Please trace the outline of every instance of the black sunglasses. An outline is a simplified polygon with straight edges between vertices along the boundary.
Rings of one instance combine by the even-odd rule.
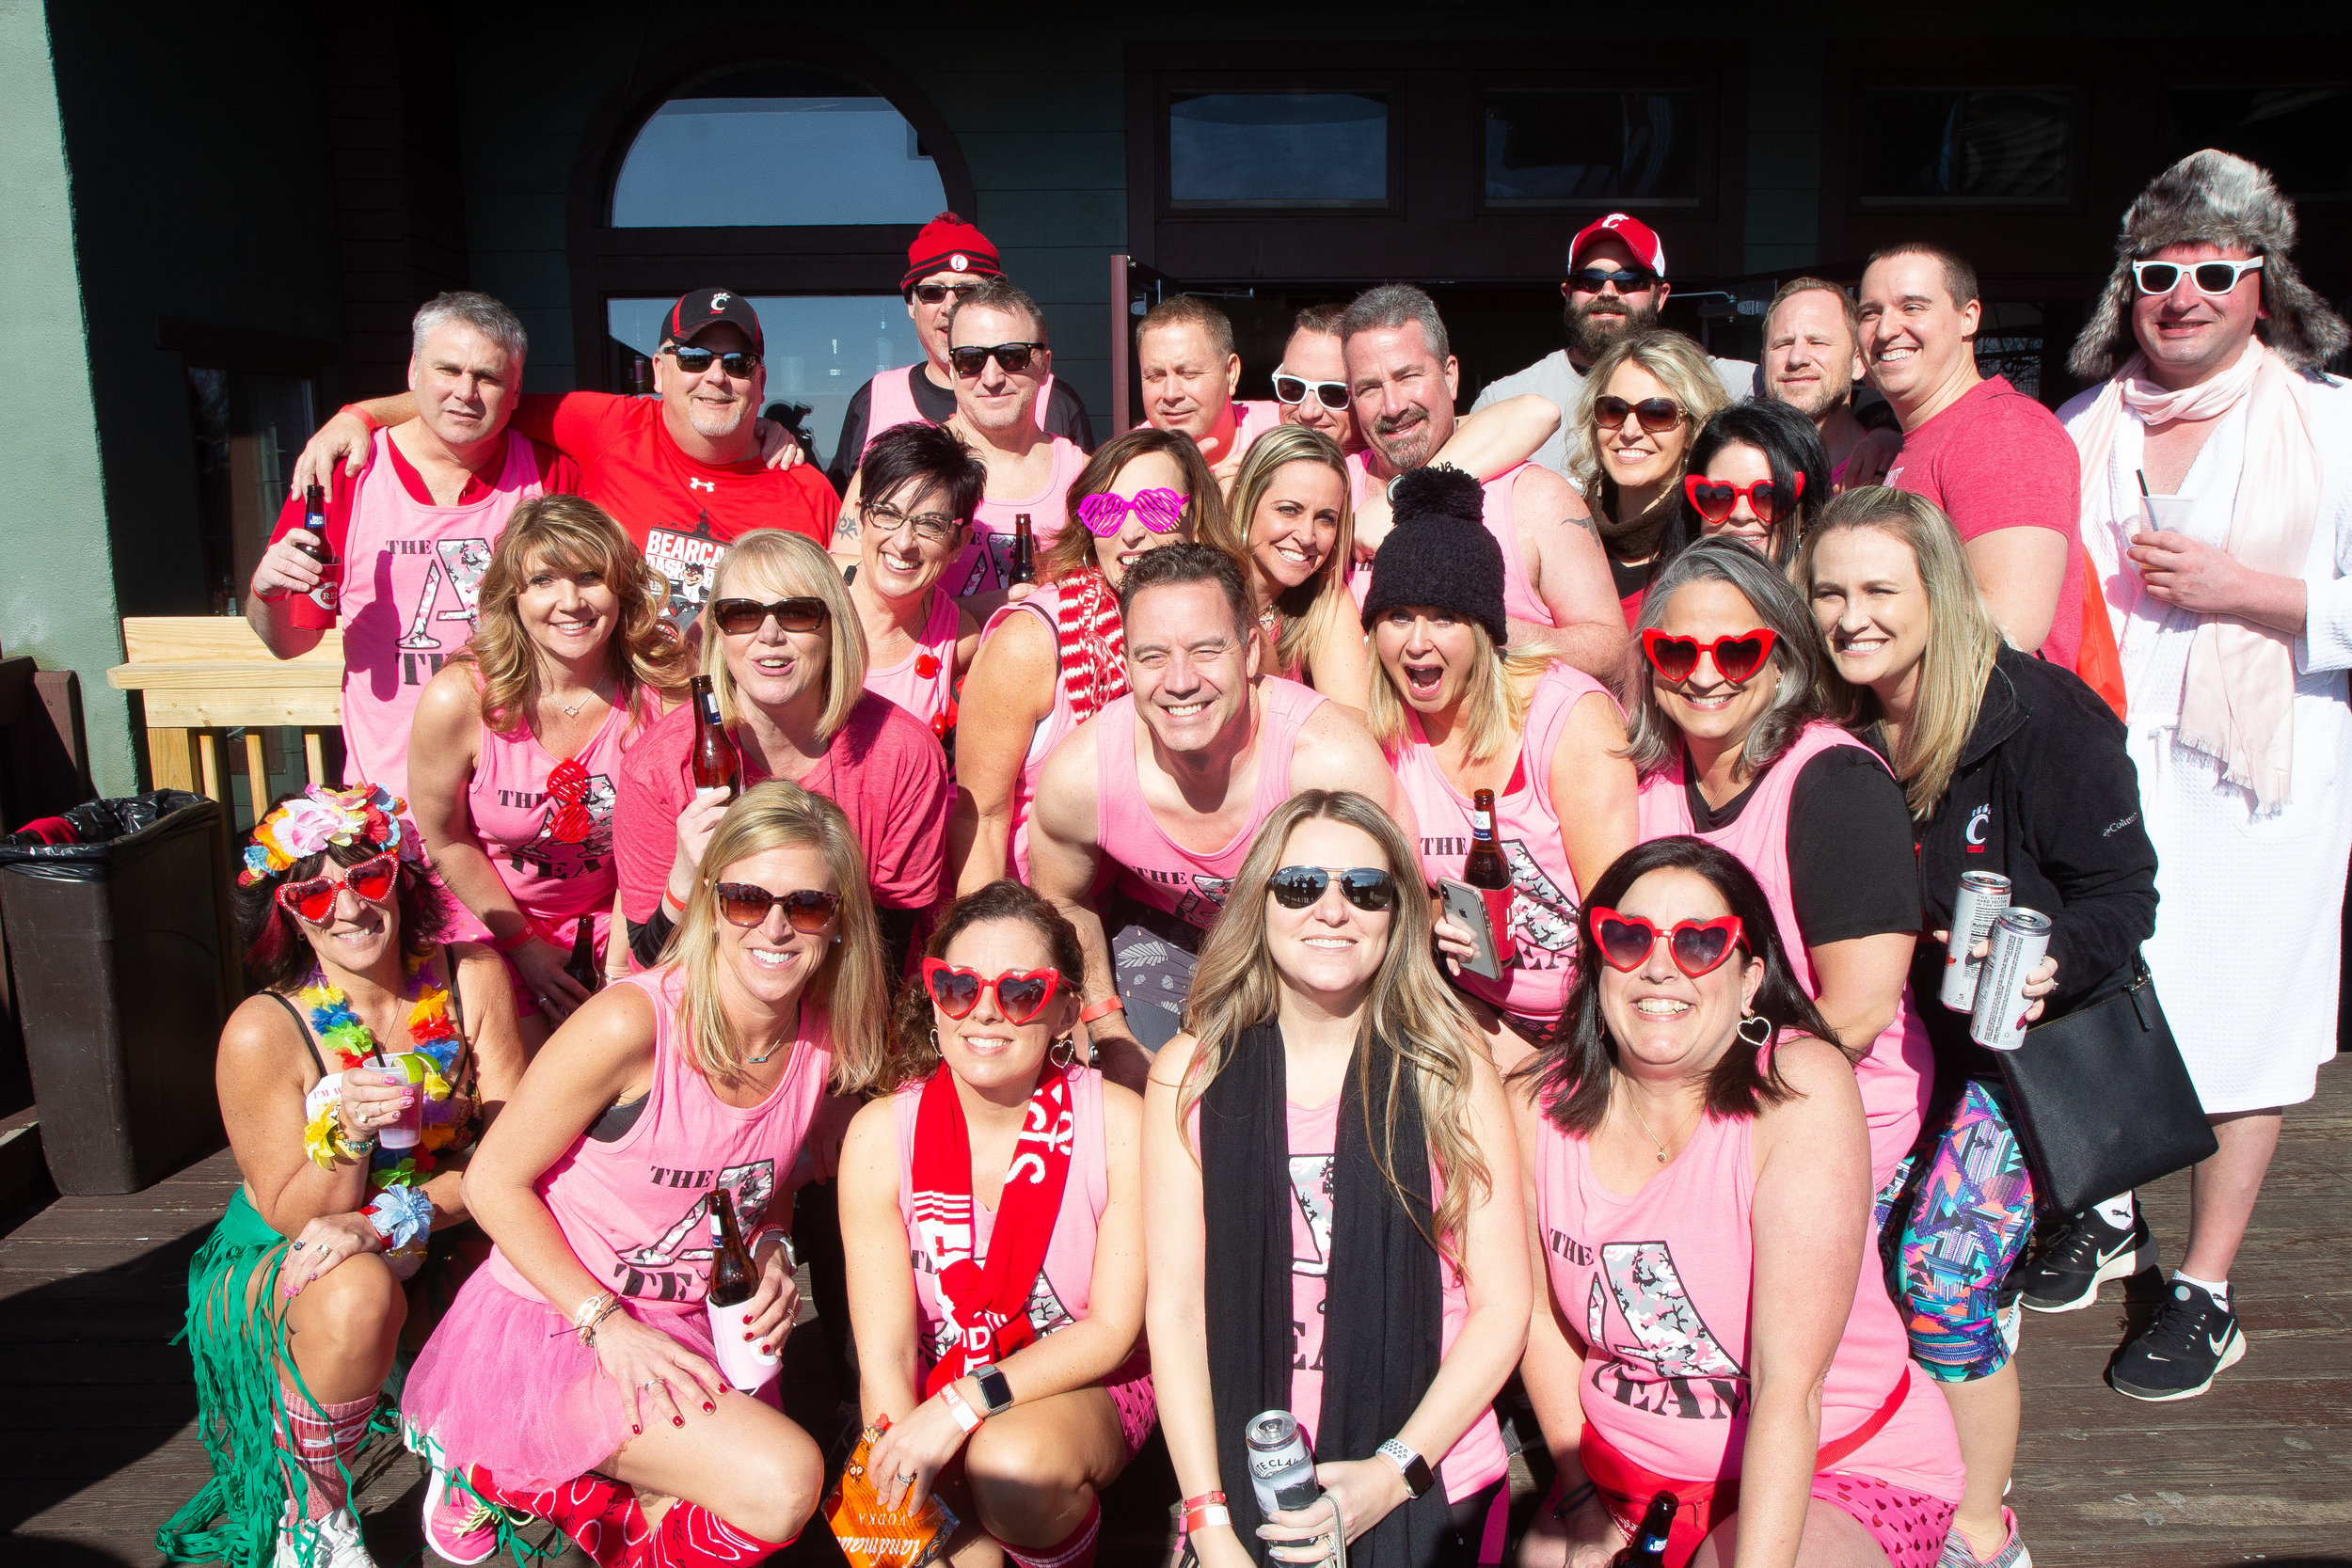
[[[774,615],[782,631],[809,633],[826,627],[830,612],[823,599],[812,596],[795,596],[770,603],[737,597],[721,598],[711,605],[710,612],[724,634],[742,635],[758,632],[768,616]]]
[[[914,285],[913,295],[926,304],[934,305],[942,303],[952,293],[960,302],[968,299],[981,287],[976,284],[947,284],[925,282]]]
[[[1272,377],[1273,392],[1278,403],[1294,405],[1302,403],[1311,392],[1325,407],[1334,410],[1346,410],[1352,403],[1345,382],[1328,381],[1311,381],[1279,372]]]
[[[1606,270],[1595,267],[1588,267],[1569,274],[1569,281],[1577,291],[1597,293],[1605,286],[1613,286],[1620,294],[1644,291],[1653,287],[1658,279],[1657,275],[1645,269],[1622,270]]]
[[[709,349],[673,344],[668,348],[680,371],[691,375],[708,371],[715,359],[729,376],[742,378],[749,377],[762,362],[759,354],[740,351],[722,354]]]
[[[989,358],[993,356],[1008,374],[1020,374],[1029,371],[1036,354],[1044,347],[1043,343],[1016,341],[986,346],[974,345],[951,348],[948,352],[954,374],[966,379],[977,378],[981,374]]]
[[[1612,395],[1596,398],[1594,410],[1598,426],[1606,431],[1621,428],[1629,415],[1635,417],[1644,430],[1652,434],[1662,434],[1675,428],[1685,416],[1681,405],[1668,398],[1650,398],[1634,404]]]
[[[1319,901],[1332,882],[1335,870],[1343,897],[1356,908],[1372,912],[1386,912],[1394,907],[1398,891],[1392,875],[1385,869],[1358,867],[1342,870],[1295,864],[1280,868],[1269,879],[1268,890],[1281,907],[1293,911],[1307,909]]]
[[[783,907],[789,928],[803,934],[819,934],[838,910],[839,896],[828,891],[801,889],[778,895],[754,883],[722,882],[714,886],[721,914],[732,925],[748,929],[764,925],[771,908]]]

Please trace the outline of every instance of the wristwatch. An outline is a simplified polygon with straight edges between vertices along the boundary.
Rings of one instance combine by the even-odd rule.
[[[993,1417],[1009,1408],[1015,1401],[1006,1375],[993,1363],[967,1370],[977,1385],[983,1402],[981,1413],[984,1417]]]
[[[1399,1440],[1392,1438],[1381,1443],[1376,1451],[1398,1468],[1411,1498],[1419,1498],[1430,1488],[1434,1480],[1430,1465],[1421,1455]]]

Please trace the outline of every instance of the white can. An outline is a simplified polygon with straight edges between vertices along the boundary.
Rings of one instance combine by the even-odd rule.
[[[2010,908],[1995,918],[1989,936],[1990,949],[1979,981],[1970,1025],[1970,1038],[1979,1045],[1994,1051],[2013,1051],[2021,1046],[2027,1027],[2024,1014],[2029,1005],[2023,992],[2026,977],[2047,953],[2052,921],[2045,914],[2026,908]]]
[[[1946,1008],[1963,1013],[1973,1012],[1982,961],[1972,956],[1975,943],[1985,940],[1996,916],[2009,906],[2011,895],[2011,880],[2001,874],[1971,871],[1962,875],[1954,902],[1939,998]]]

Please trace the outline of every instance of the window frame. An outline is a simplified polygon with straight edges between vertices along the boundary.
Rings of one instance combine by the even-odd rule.
[[[1995,197],[1874,197],[1864,192],[1861,159],[1851,166],[1849,198],[1857,211],[1878,214],[2011,213],[2029,214],[2078,210],[2087,180],[2085,138],[2091,97],[2084,83],[2043,72],[2010,80],[1979,80],[1979,73],[1962,72],[1953,80],[1904,80],[1899,83],[1858,82],[1853,85],[1851,104],[1852,146],[1865,145],[1868,138],[1867,105],[1872,94],[1956,92],[1974,93],[2059,91],[2069,96],[2068,162],[2065,192],[2054,198],[2020,198]]]
[[[1405,71],[1215,70],[1165,71],[1155,76],[1153,115],[1154,201],[1161,217],[1307,220],[1325,217],[1393,218],[1401,215],[1405,198],[1404,161],[1407,143],[1404,129],[1409,115]],[[1284,92],[1316,95],[1338,94],[1377,95],[1387,103],[1386,193],[1381,202],[1284,205],[1277,203],[1177,202],[1172,194],[1171,115],[1175,98],[1181,94],[1220,93],[1256,95]]]
[[[1610,211],[1696,217],[1714,216],[1722,185],[1723,119],[1722,69],[1645,71],[1631,80],[1618,72],[1547,71],[1495,71],[1483,74],[1473,87],[1471,101],[1473,162],[1472,185],[1474,206],[1479,214],[1510,217]],[[1501,204],[1488,197],[1485,128],[1487,97],[1498,92],[1627,93],[1650,91],[1695,93],[1702,108],[1693,133],[1698,142],[1696,191],[1692,197],[1644,197],[1578,198],[1548,202],[1525,198]]]

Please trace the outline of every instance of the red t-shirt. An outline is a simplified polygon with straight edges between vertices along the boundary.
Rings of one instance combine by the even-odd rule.
[[[351,508],[358,487],[354,477],[343,472],[339,465],[326,504],[326,540],[338,562],[327,574],[340,582],[348,565],[346,546]],[[546,492],[578,494],[580,479],[579,467],[552,448],[534,439],[532,445]],[[423,477],[401,451],[396,442],[386,442],[391,470],[412,500],[426,507],[437,504]],[[325,630],[339,625],[336,613],[320,609],[307,594],[293,598],[289,607],[290,621],[296,626]],[[272,545],[301,525],[306,512],[305,499],[297,493],[286,501],[269,540]],[[468,506],[486,498],[494,484],[472,473],[452,505]]]
[[[1907,433],[1886,483],[1935,502],[1950,518],[1963,540],[2016,526],[2056,531],[2066,539],[2067,557],[2050,633],[2039,652],[2070,670],[2075,669],[2080,645],[2084,557],[2078,523],[2081,503],[2078,451],[2055,414],[1996,375],[1982,382],[1919,427]]]
[[[727,545],[744,532],[769,527],[799,532],[824,546],[837,517],[838,498],[817,466],[805,463],[788,470],[768,469],[757,457],[731,465],[705,465],[682,451],[663,425],[660,400],[584,392],[520,396],[514,426],[534,439],[547,440],[580,466],[581,495],[612,513],[671,585],[671,616],[683,626],[704,605]]]
[[[886,909],[924,910],[936,902],[945,885],[946,832],[951,795],[950,773],[943,749],[929,726],[880,695],[868,692],[859,701],[818,766],[798,783],[840,805],[864,852],[873,900]],[[672,711],[631,744],[622,760],[613,817],[616,860],[625,917],[640,926],[652,918],[674,866],[677,818],[693,795],[690,763],[695,710],[690,703]],[[746,787],[768,778],[746,750],[743,758]]]

